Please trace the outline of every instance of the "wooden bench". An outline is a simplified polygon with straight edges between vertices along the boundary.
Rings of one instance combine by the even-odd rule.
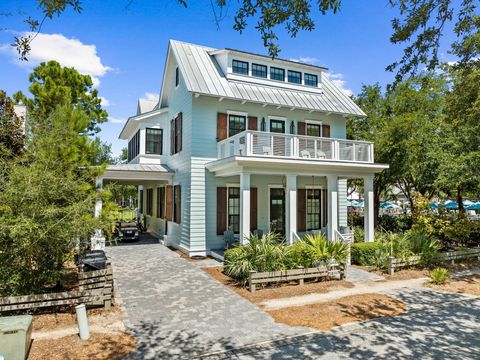
[[[304,285],[304,280],[307,279],[325,277],[334,277],[338,276],[340,279],[344,279],[345,275],[345,264],[337,264],[327,267],[324,266],[311,268],[301,268],[281,271],[265,272],[259,272],[251,271],[249,274],[249,290],[253,293],[256,289],[256,285],[277,282],[287,282],[297,280],[299,281],[299,285]]]

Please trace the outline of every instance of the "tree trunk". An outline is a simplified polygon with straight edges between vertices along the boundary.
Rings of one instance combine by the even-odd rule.
[[[462,187],[458,187],[457,190],[457,200],[459,212],[460,214],[464,214],[465,212],[463,201],[463,189]]]

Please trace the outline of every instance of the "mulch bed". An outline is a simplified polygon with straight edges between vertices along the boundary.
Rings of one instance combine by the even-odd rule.
[[[375,318],[397,316],[405,312],[406,306],[401,302],[389,296],[378,294],[364,294],[349,296],[334,300],[328,302],[283,308],[278,310],[268,311],[275,321],[281,323],[291,326],[300,326],[313,328],[326,331],[343,324],[371,319]]]
[[[79,360],[88,360],[92,359],[99,360],[114,360],[123,358],[134,350],[136,345],[136,340],[126,333],[118,334],[107,334],[91,333],[89,340],[82,341],[77,335],[71,335],[57,339],[39,340],[33,341],[28,360],[41,360],[45,359],[54,360],[72,359]]]
[[[298,282],[286,283],[281,283],[263,288],[258,287],[256,292],[252,294],[246,287],[242,286],[232,279],[224,274],[222,265],[217,267],[203,267],[201,269],[240,295],[255,304],[259,304],[267,300],[291,297],[305,295],[315,293],[326,293],[331,291],[355,287],[352,283],[345,280],[339,280],[305,281],[305,285],[299,287]]]
[[[466,276],[461,278],[457,278],[449,280],[446,284],[441,285],[437,285],[429,283],[425,284],[429,287],[439,290],[460,293],[465,293],[477,296],[480,296],[480,275],[476,274],[477,275]]]

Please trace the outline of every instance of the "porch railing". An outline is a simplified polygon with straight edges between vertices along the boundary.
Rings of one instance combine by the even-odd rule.
[[[219,159],[234,156],[246,156],[306,159],[347,161],[372,163],[374,162],[373,149],[373,143],[369,142],[340,139],[309,136],[253,131],[248,130],[223,140],[219,142],[217,150]]]

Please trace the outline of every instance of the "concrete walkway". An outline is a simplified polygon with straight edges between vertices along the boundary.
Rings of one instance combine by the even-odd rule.
[[[132,244],[107,248],[107,256],[112,258],[116,297],[119,298],[127,316],[125,322],[127,328],[139,341],[136,352],[127,358],[132,359],[195,358],[207,352],[222,351],[264,341],[311,332],[311,329],[290,327],[277,323],[259,308],[230,290],[201,270],[198,263],[188,262],[161,244]]]

